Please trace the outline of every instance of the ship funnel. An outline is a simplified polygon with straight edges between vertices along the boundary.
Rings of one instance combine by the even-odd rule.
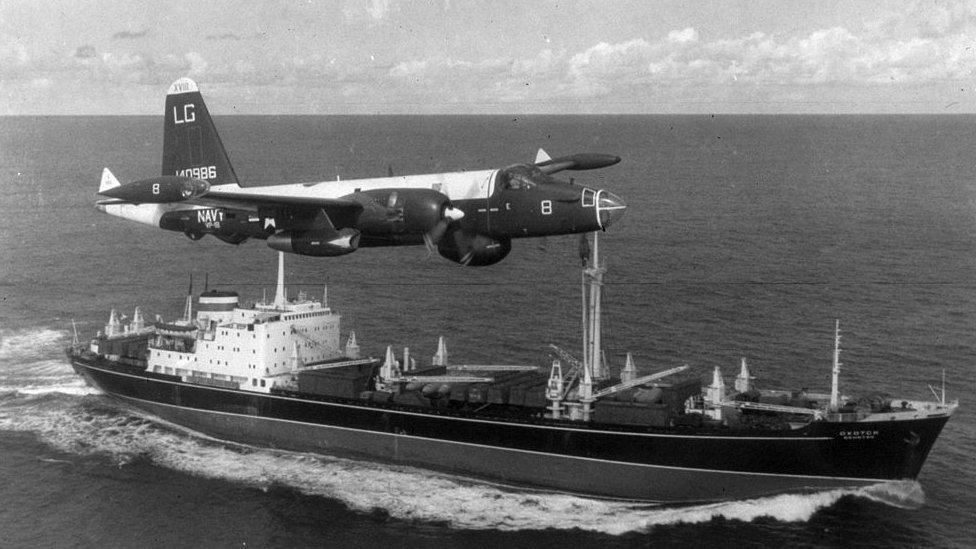
[[[239,305],[239,297],[237,293],[232,291],[209,290],[198,296],[198,304],[197,319],[200,326],[205,328],[214,322],[221,324],[232,322],[234,315],[234,311]]]

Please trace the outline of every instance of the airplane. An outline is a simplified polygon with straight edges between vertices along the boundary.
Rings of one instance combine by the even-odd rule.
[[[593,232],[606,229],[623,215],[627,205],[614,193],[560,180],[552,176],[564,170],[589,170],[615,165],[621,158],[610,154],[584,153],[553,158],[540,148],[534,163],[517,164],[500,169],[272,185],[251,185],[238,179],[195,81],[185,77],[176,80],[166,92],[162,176],[121,184],[108,168],[104,168],[95,206],[104,213],[166,230],[181,232],[196,241],[209,234],[227,243],[239,244],[249,239],[263,239],[275,250],[310,256],[340,256],[364,247],[421,245],[460,265],[483,266],[498,263],[510,253],[512,239]]]

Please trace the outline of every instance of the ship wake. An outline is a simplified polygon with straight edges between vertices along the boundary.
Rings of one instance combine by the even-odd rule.
[[[63,355],[62,350],[71,341],[67,332],[44,328],[31,328],[18,330],[3,330],[0,334],[0,399],[7,400],[23,397],[34,397],[52,394],[85,395],[99,392],[87,386],[81,378],[75,374]]]
[[[902,508],[919,506],[925,500],[917,483],[887,483],[867,488],[781,495],[758,499],[679,507],[659,507],[508,488],[418,469],[313,455],[274,451],[224,443],[192,434],[121,407],[105,397],[80,396],[64,389],[22,396],[18,405],[7,402],[0,406],[0,430],[29,431],[59,451],[77,455],[107,456],[115,466],[124,467],[133,462],[148,463],[192,475],[224,480],[266,491],[282,487],[308,495],[336,499],[353,511],[368,514],[380,513],[394,520],[445,525],[452,528],[509,530],[578,529],[615,535],[649,531],[666,525],[706,523],[718,519],[748,522],[762,518],[801,523],[848,495]]]

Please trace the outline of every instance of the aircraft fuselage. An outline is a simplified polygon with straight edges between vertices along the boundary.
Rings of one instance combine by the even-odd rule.
[[[503,180],[507,171],[489,170],[353,180],[251,187],[213,186],[207,196],[217,204],[225,187],[237,197],[243,195],[264,196],[272,193],[277,197],[312,198],[330,197],[351,199],[363,203],[367,213],[372,206],[387,216],[387,204],[377,204],[363,191],[415,189],[428,189],[445,194],[464,215],[457,223],[457,229],[496,238],[522,238],[586,232],[604,229],[614,214],[612,209],[598,207],[601,198],[605,207],[615,198],[610,193],[549,178],[545,181],[527,181],[515,186]],[[193,235],[239,236],[260,239],[281,230],[288,230],[294,223],[282,209],[250,211],[229,207],[184,206],[164,211],[158,220],[153,216],[143,216],[144,223]],[[423,242],[422,234],[384,230],[373,232],[354,221],[350,223],[335,222],[335,228],[362,228],[360,247],[419,244]],[[532,171],[528,166],[515,166],[526,171]],[[114,208],[132,206],[108,206]]]

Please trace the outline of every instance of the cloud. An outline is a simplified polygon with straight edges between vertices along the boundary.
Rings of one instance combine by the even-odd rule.
[[[77,48],[72,56],[78,59],[91,59],[97,57],[97,51],[94,46],[88,45],[83,45],[78,47]]]
[[[619,104],[639,109],[663,100],[679,103],[702,99],[717,104],[736,99],[754,104],[816,102],[827,87],[843,98],[844,90],[852,97],[866,97],[865,90],[890,90],[893,83],[911,87],[942,85],[947,81],[976,79],[976,5],[976,0],[961,5],[954,4],[929,11],[929,4],[921,4],[900,13],[881,15],[872,23],[823,28],[796,35],[754,33],[738,37],[708,40],[694,27],[679,27],[657,37],[637,36],[617,41],[602,41],[575,51],[543,49],[530,56],[468,60],[444,55],[403,60],[387,72],[390,94],[427,93],[433,102],[446,100],[550,107],[559,102],[587,102],[604,105]]]
[[[391,4],[390,0],[371,0],[366,8],[368,13],[372,18],[377,20],[385,18],[390,12],[391,8]]]
[[[74,88],[94,81],[165,85],[183,74],[253,93],[255,89],[291,90],[281,96],[347,98],[354,108],[377,104],[390,111],[402,108],[435,112],[439,109],[513,111],[651,110],[667,100],[681,106],[694,102],[721,105],[737,100],[754,104],[814,101],[826,89],[835,90],[835,96],[868,97],[876,90],[911,89],[921,98],[935,87],[971,89],[976,76],[976,0],[947,3],[918,2],[893,13],[872,12],[873,21],[774,34],[760,32],[716,38],[709,28],[681,24],[653,33],[605,34],[585,43],[563,40],[541,43],[512,41],[517,47],[443,49],[446,42],[432,32],[417,36],[406,31],[419,15],[396,0],[342,0],[338,14],[330,7],[329,20],[340,19],[341,33],[327,39],[308,31],[302,44],[257,40],[276,29],[226,23],[201,27],[191,40],[164,40],[163,29],[140,22],[102,42],[80,37],[74,50],[43,49],[0,35],[0,71],[10,80],[25,84],[33,79],[50,79],[54,87]],[[294,9],[315,32],[325,32],[304,3]],[[363,63],[363,46],[381,61]],[[446,2],[438,10],[456,11]],[[310,108],[299,101],[290,109]],[[426,23],[432,10],[422,12]]]
[[[189,75],[196,77],[204,74],[207,72],[208,64],[204,56],[194,51],[184,54],[184,59],[189,66],[188,71]]]
[[[9,69],[16,67],[27,67],[31,59],[27,49],[21,42],[12,38],[0,35],[0,68]]]
[[[669,42],[682,43],[686,43],[697,42],[699,38],[698,32],[693,28],[689,27],[681,30],[674,30],[668,33],[667,39]]]
[[[129,31],[123,31],[115,33],[112,37],[115,40],[124,40],[137,39],[142,38],[148,35],[148,29],[143,29],[145,30],[133,32]]]
[[[359,0],[347,0],[344,4],[342,11],[347,20],[353,21],[358,20],[369,20],[376,22],[385,20],[393,13],[400,11],[400,6],[391,0],[370,0],[366,2]]]
[[[222,41],[226,40],[233,41],[239,41],[243,39],[242,37],[236,34],[232,33],[223,33],[225,34],[214,35],[210,35],[206,36],[206,40],[211,41]]]
[[[602,42],[572,56],[567,67],[567,78],[582,89],[592,89],[594,79],[603,82],[607,91],[629,89],[650,84],[690,87],[732,82],[799,86],[830,84],[857,86],[874,85],[884,82],[923,83],[976,76],[976,47],[970,47],[971,38],[976,32],[976,10],[972,2],[966,10],[944,8],[931,13],[911,11],[907,17],[887,20],[882,24],[854,29],[839,27],[822,29],[797,37],[775,37],[759,33],[735,39],[704,41],[693,27],[670,31],[664,39],[652,41],[641,38],[615,43]]]
[[[407,78],[424,75],[428,67],[428,62],[423,60],[414,60],[399,63],[389,71],[389,76],[396,78]]]

